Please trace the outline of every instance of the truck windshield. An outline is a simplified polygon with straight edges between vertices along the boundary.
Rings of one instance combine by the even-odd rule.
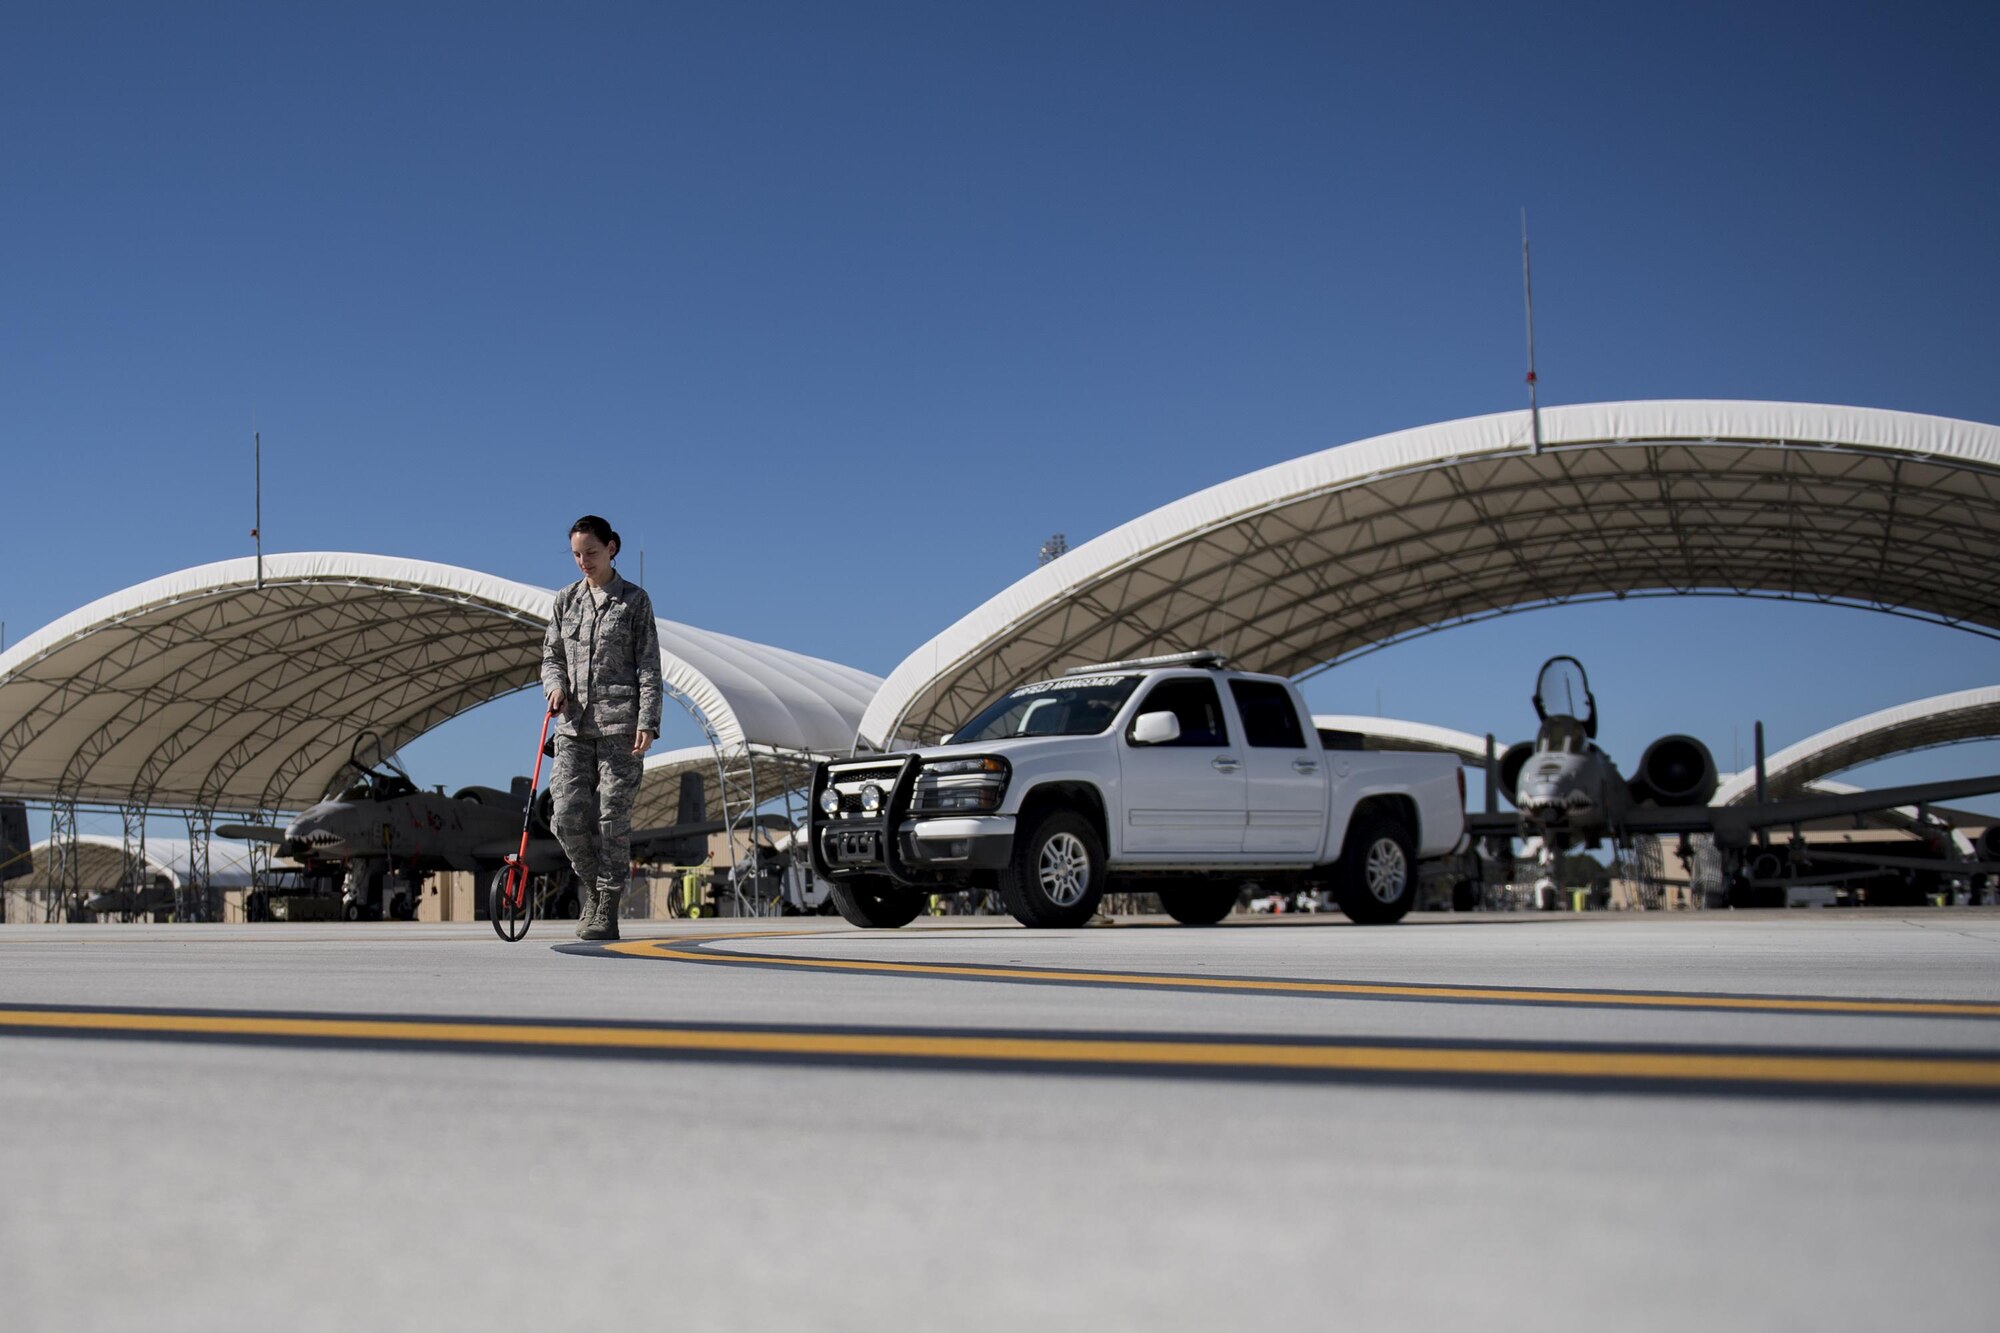
[[[986,742],[1024,736],[1073,736],[1097,734],[1106,730],[1141,678],[1135,675],[1066,678],[1024,685],[993,702],[951,737],[952,744]]]

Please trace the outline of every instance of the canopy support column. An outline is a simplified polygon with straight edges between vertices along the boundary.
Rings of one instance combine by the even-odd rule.
[[[136,921],[145,911],[145,896],[150,886],[150,878],[146,853],[146,813],[143,807],[124,805],[119,808],[121,820],[121,853],[119,889],[126,897],[119,915],[127,922]]]
[[[200,921],[209,919],[208,908],[211,896],[210,839],[213,822],[213,811],[193,808],[185,814],[190,846],[188,872],[176,893],[175,921]],[[261,845],[254,842],[249,845],[254,849]]]
[[[82,916],[80,858],[77,838],[76,805],[73,800],[58,800],[51,805],[49,890],[45,911],[45,921],[80,920]]]

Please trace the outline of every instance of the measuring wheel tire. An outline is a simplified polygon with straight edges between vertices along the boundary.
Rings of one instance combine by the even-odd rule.
[[[1023,836],[1017,837],[1009,866],[999,873],[1000,890],[1005,908],[1022,924],[1034,928],[1071,928],[1084,925],[1094,916],[1104,891],[1105,855],[1098,834],[1088,819],[1069,811],[1049,814]]]
[[[508,942],[517,942],[527,934],[534,917],[534,887],[525,880],[514,893],[509,893],[510,868],[503,866],[494,872],[488,881],[487,906],[489,919],[497,935]]]
[[[831,897],[839,914],[851,924],[865,929],[892,929],[907,925],[921,913],[925,905],[924,897],[912,891],[899,890],[884,880],[863,878],[832,881]]]
[[[1400,820],[1384,814],[1368,813],[1357,817],[1336,869],[1336,898],[1344,914],[1358,924],[1389,924],[1401,920],[1412,907],[1418,886],[1414,838]]]
[[[1176,922],[1188,925],[1214,925],[1225,919],[1237,905],[1238,887],[1232,885],[1190,885],[1163,887],[1157,891],[1163,910]]]

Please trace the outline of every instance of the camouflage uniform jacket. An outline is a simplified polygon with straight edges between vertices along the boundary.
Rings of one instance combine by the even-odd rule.
[[[601,610],[582,579],[558,592],[544,642],[541,679],[545,689],[560,688],[567,697],[556,733],[573,736],[627,736],[640,729],[659,734],[663,699],[658,633],[650,598],[644,590],[614,573]]]

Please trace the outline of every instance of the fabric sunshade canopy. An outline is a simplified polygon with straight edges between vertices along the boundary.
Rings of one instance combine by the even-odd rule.
[[[391,752],[454,715],[536,682],[552,591],[446,565],[362,554],[313,553],[266,556],[259,587],[256,560],[240,559],[180,571],[100,599],[38,631],[0,655],[0,795],[248,812],[297,808],[322,796],[364,736],[371,751]],[[863,671],[661,619],[663,673],[668,690],[700,710],[725,751],[755,744],[802,750],[844,749],[878,680]]]
[[[905,658],[866,709],[858,741],[882,749],[953,730],[1000,691],[1077,665],[1198,649],[1222,651],[1236,667],[1297,677],[1418,634],[1523,609],[1585,600],[1675,594],[1758,596],[1835,603],[1909,615],[2000,636],[2000,427],[1911,413],[1779,402],[1657,401],[1546,408],[1538,453],[1529,412],[1511,412],[1423,427],[1333,448],[1222,483],[1135,519],[1057,558],[993,597]]]

